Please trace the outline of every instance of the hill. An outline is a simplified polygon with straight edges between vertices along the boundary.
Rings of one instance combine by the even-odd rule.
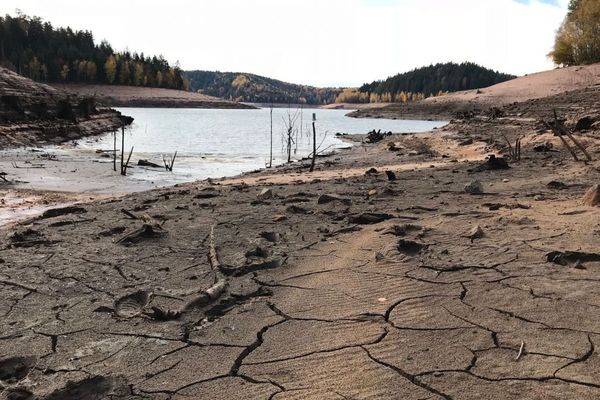
[[[115,129],[121,125],[121,114],[115,110],[97,106],[93,99],[77,97],[47,85],[38,83],[17,74],[0,66],[0,147],[35,145],[46,143],[57,143],[90,135],[98,134]]]
[[[185,89],[187,85],[178,66],[172,66],[161,56],[146,57],[142,54],[123,52],[115,52],[107,41],[96,44],[91,31],[74,31],[70,28],[54,28],[50,22],[45,22],[38,18],[20,14],[15,17],[8,15],[0,18],[0,65],[10,69],[33,80],[52,83],[97,83]]]
[[[555,69],[528,75],[497,84],[486,88],[452,93],[443,96],[428,98],[421,101],[403,104],[394,104],[381,108],[364,110],[352,113],[352,116],[372,117],[376,116],[383,117],[428,118],[432,117],[443,118],[453,118],[458,113],[469,111],[484,111],[494,107],[499,107],[517,102],[521,102],[553,96],[600,85],[600,63],[586,66],[577,66]]]
[[[453,92],[472,89],[482,88],[512,79],[514,76],[497,72],[469,62],[459,64],[453,63],[440,63],[419,68],[408,72],[395,75],[386,79],[365,84],[358,89],[359,95],[355,97],[355,102],[406,102],[412,100],[418,100],[448,92]],[[340,98],[337,102],[351,102],[352,98]]]
[[[338,88],[318,88],[310,86],[289,83],[270,78],[248,73],[205,71],[195,70],[197,71],[185,71],[184,75],[189,81],[189,88],[193,91],[198,91],[205,94],[242,102],[263,103],[267,104],[272,103],[289,104],[287,103],[318,105],[332,103],[342,90]]]

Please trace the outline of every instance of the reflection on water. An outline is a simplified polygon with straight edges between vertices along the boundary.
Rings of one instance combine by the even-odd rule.
[[[245,110],[189,109],[120,108],[121,113],[135,117],[134,125],[126,131],[125,146],[126,152],[134,145],[133,164],[137,164],[137,160],[144,159],[163,165],[162,155],[170,156],[177,150],[177,156],[173,173],[154,168],[136,167],[129,172],[132,178],[167,184],[214,177],[230,176],[264,167],[268,163],[270,142],[270,109]],[[396,132],[423,132],[442,126],[445,122],[427,121],[372,119],[359,119],[344,117],[348,110],[305,109],[301,110],[276,108],[273,112],[273,164],[280,164],[286,159],[284,134],[289,112],[296,121],[293,137],[293,159],[299,159],[308,155],[312,149],[312,114],[316,113],[317,142],[322,150],[331,150],[349,145],[334,137],[336,133],[365,133],[373,129]],[[100,149],[109,150],[113,148],[113,137],[111,133],[100,137],[84,139],[77,144],[81,149]],[[120,149],[120,133],[117,142]],[[113,162],[105,158],[105,162]]]

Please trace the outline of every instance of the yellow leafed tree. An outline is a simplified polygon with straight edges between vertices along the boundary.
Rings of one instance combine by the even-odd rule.
[[[600,62],[600,0],[572,0],[570,4],[570,10],[556,34],[555,43],[553,50],[549,55],[557,65],[580,65]]]

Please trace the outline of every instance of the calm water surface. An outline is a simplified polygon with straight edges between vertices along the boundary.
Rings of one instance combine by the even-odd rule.
[[[134,145],[132,160],[134,167],[139,159],[146,159],[162,165],[162,155],[169,156],[178,151],[173,173],[157,169],[135,167],[129,173],[133,179],[150,180],[158,184],[183,182],[214,177],[230,176],[264,167],[268,163],[270,143],[270,109],[245,110],[183,109],[134,108],[118,108],[122,113],[136,118],[133,125],[126,130],[125,146],[126,152]],[[294,142],[292,158],[297,160],[310,154],[312,150],[312,114],[316,113],[317,142],[323,152],[349,146],[334,136],[338,133],[366,133],[373,129],[396,132],[422,132],[443,126],[447,122],[433,121],[370,119],[358,119],[346,117],[348,110],[303,109],[303,110],[275,108],[273,112],[273,164],[281,164],[285,159],[284,131],[289,115],[295,120]],[[100,137],[84,139],[78,142],[78,148],[110,150],[114,147],[112,133]]]

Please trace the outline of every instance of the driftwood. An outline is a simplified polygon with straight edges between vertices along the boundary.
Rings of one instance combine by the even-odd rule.
[[[150,224],[143,224],[143,226],[127,234],[118,240],[117,243],[121,244],[125,244],[136,243],[144,239],[158,237],[164,235],[165,232],[161,230]]]
[[[186,311],[194,309],[203,307],[213,302],[219,298],[226,289],[228,287],[228,283],[226,279],[220,279],[212,286],[203,292],[198,296],[194,298],[184,305],[181,311]]]
[[[367,142],[373,144],[378,142],[384,139],[385,136],[389,136],[393,133],[391,131],[389,132],[381,132],[381,130],[377,131],[373,130],[367,133]]]
[[[129,211],[123,208],[121,211],[123,213],[130,218],[135,220],[139,219],[138,217]]]
[[[224,293],[228,286],[228,283],[226,279],[220,279],[214,284],[189,301],[181,308],[172,310],[170,309],[165,309],[155,306],[151,307],[152,312],[144,312],[145,315],[155,320],[164,321],[174,320],[180,318],[184,313],[205,307],[220,298],[220,296]]]
[[[144,222],[141,228],[139,228],[125,235],[116,242],[122,244],[128,244],[140,242],[144,239],[148,239],[153,238],[164,236],[167,232],[153,219],[147,215],[143,215],[141,219]],[[122,211],[127,214],[130,214],[123,209]]]
[[[564,120],[558,118],[557,113],[555,108],[554,111],[554,120],[550,123],[543,121],[544,125],[551,130],[552,130],[555,135],[558,136],[565,147],[573,157],[575,161],[579,161],[577,155],[573,149],[568,143],[564,136],[567,136],[584,155],[588,161],[592,161],[592,158],[583,145],[577,140],[575,138],[569,130],[564,124]]]
[[[147,160],[142,159],[138,160],[138,166],[143,166],[156,168],[160,168],[161,166],[158,164],[149,161]]]
[[[215,270],[219,270],[221,266],[219,261],[218,258],[218,253],[217,253],[215,240],[214,233],[214,224],[211,228],[209,244],[209,251],[208,255],[209,263],[212,269]]]
[[[524,341],[522,341],[520,347],[520,348],[517,355],[516,360],[517,362],[520,359],[523,353],[525,344]]]

